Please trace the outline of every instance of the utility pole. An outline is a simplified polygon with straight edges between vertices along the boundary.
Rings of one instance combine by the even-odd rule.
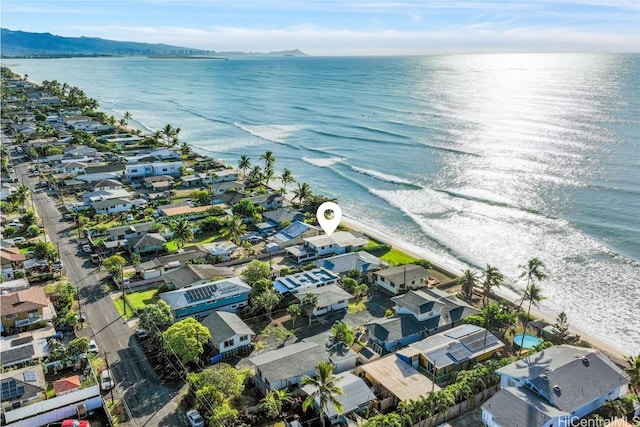
[[[124,316],[126,316],[127,307],[126,300],[126,296],[124,278],[123,271],[123,267],[120,263],[120,277],[122,289],[122,296],[123,306]],[[126,317],[125,320],[126,322]]]
[[[109,365],[107,357],[108,352],[104,352],[104,356],[105,360],[106,368],[109,374],[109,376],[111,388],[110,387],[111,402],[113,405],[114,400],[113,396],[114,380],[109,368]]]

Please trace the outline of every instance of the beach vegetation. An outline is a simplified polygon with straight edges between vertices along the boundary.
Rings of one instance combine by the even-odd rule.
[[[501,286],[504,282],[504,277],[497,267],[492,266],[488,264],[483,271],[483,279],[482,283],[484,299],[484,305],[487,305],[490,297],[494,294],[493,289]]]
[[[471,301],[473,297],[475,287],[477,286],[478,280],[477,273],[468,269],[463,272],[463,274],[460,279],[461,289],[460,291],[463,298],[469,301]]]
[[[298,200],[298,203],[301,207],[303,204],[312,194],[311,188],[309,184],[305,182],[299,183],[297,187],[293,191],[294,198],[293,196],[292,201]]]
[[[626,356],[625,359],[626,365],[625,369],[625,373],[629,376],[630,382],[630,386],[634,391],[639,398],[640,396],[640,354],[634,356]]]
[[[550,339],[554,344],[559,345],[569,342],[571,338],[571,335],[569,331],[569,326],[566,313],[563,311],[556,317],[556,322],[553,326],[552,333]]]
[[[250,158],[246,155],[241,155],[241,156],[238,162],[238,167],[242,172],[243,179],[244,178],[246,178],[246,172],[250,167],[251,169],[251,163]]]

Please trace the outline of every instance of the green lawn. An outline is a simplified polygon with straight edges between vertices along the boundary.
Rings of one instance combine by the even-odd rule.
[[[159,298],[157,289],[151,289],[149,290],[141,291],[133,293],[127,295],[127,299],[129,303],[129,305],[136,309],[141,309],[150,304],[157,302]]]
[[[394,265],[399,265],[404,264],[411,263],[417,260],[417,259],[400,251],[396,249],[391,249],[379,258],[381,259],[389,264]]]
[[[113,300],[114,304],[115,307],[118,312],[124,319],[128,319],[132,317],[134,315],[133,311],[130,306],[127,305],[126,312],[126,316],[125,314],[123,300],[121,296]]]

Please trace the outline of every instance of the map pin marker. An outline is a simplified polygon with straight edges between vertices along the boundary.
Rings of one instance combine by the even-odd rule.
[[[332,202],[323,202],[319,207],[316,214],[318,222],[325,233],[329,236],[334,232],[340,223],[342,216],[342,212],[340,208],[336,203]],[[333,217],[329,219],[325,217],[325,211],[333,211]]]

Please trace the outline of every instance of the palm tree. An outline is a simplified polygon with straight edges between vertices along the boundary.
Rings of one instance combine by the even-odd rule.
[[[317,401],[319,405],[318,410],[322,426],[326,426],[324,416],[328,408],[328,404],[332,404],[338,413],[341,413],[343,409],[342,405],[336,397],[343,394],[343,389],[336,384],[338,379],[333,373],[334,367],[330,362],[320,362],[316,368],[316,377],[312,378],[308,376],[304,376],[301,381],[302,386],[311,385],[315,390],[306,398],[302,405],[302,409],[306,412],[310,405]]]
[[[238,162],[238,167],[242,172],[243,180],[246,176],[246,170],[250,168],[251,166],[250,158],[246,155],[241,155],[240,159]]]
[[[233,241],[236,245],[240,245],[240,237],[246,233],[246,226],[243,221],[241,217],[235,215],[226,219],[224,226],[220,230],[220,234],[224,237],[229,241]]]
[[[535,281],[539,282],[546,279],[547,275],[544,271],[546,268],[543,262],[535,257],[528,260],[527,265],[521,266],[519,267],[523,270],[519,277],[522,278],[526,278],[527,282],[525,290],[525,295],[530,285]],[[518,313],[520,310],[525,299],[524,296],[517,309]]]
[[[484,299],[484,305],[486,306],[488,302],[489,296],[493,293],[492,289],[495,287],[500,287],[504,282],[504,277],[500,271],[496,267],[490,266],[488,263],[486,267],[483,271],[484,275],[483,287]]]
[[[249,174],[250,180],[254,185],[259,185],[261,182],[263,177],[262,173],[262,169],[259,165],[255,165]]]
[[[182,155],[187,156],[189,156],[192,150],[190,144],[186,143],[188,142],[183,142],[180,147],[180,151]]]
[[[273,167],[276,159],[272,151],[267,151],[263,154],[259,156],[260,160],[264,160],[265,164],[263,169],[267,170]]]
[[[311,189],[308,183],[304,182],[302,183],[298,183],[298,187],[293,191],[294,195],[293,199],[295,200],[297,198],[299,201],[300,205],[302,205],[304,200],[305,200],[311,196]]]
[[[331,331],[331,335],[335,342],[336,341],[342,343],[348,347],[349,347],[354,343],[355,339],[354,333],[352,328],[346,323],[342,321],[338,320],[332,325]]]
[[[478,280],[477,273],[467,269],[463,273],[461,280],[461,291],[463,298],[464,298],[470,301],[473,297],[474,289],[477,284]]]
[[[285,168],[282,173],[280,177],[284,189],[284,193],[286,194],[286,190],[287,184],[291,184],[295,182],[295,178],[293,176],[292,172],[288,169]]]
[[[368,419],[363,423],[363,427],[403,427],[404,423],[402,417],[396,413],[392,413],[394,412],[384,415],[380,414],[372,417]]]
[[[30,195],[31,191],[29,187],[25,184],[20,184],[15,187],[15,192],[11,194],[11,198],[16,206],[24,206]]]
[[[186,243],[194,239],[194,234],[191,228],[190,222],[186,218],[182,218],[177,221],[171,222],[170,227],[173,232],[173,239],[177,242],[178,247],[182,247]]]
[[[427,397],[428,405],[430,408],[432,413],[437,414],[436,421],[436,425],[438,425],[437,421],[439,420],[440,416],[448,411],[450,407],[455,404],[455,400],[452,394],[449,390],[442,390],[430,393]]]
[[[299,304],[292,304],[287,307],[287,312],[290,316],[292,321],[292,328],[295,328],[295,322],[297,318],[301,315],[301,308]]]
[[[125,125],[128,126],[128,121],[132,119],[132,116],[130,112],[126,110],[123,117],[125,121]]]
[[[311,324],[311,320],[313,316],[313,312],[317,305],[318,301],[318,296],[312,293],[308,293],[302,298],[301,305],[308,317],[309,325]]]
[[[171,124],[167,124],[161,131],[164,136],[165,136],[166,140],[166,145],[171,145],[171,139],[175,134],[175,130]]]
[[[265,396],[261,401],[260,408],[266,411],[267,415],[271,418],[275,418],[281,415],[282,409],[284,403],[292,403],[292,397],[291,393],[284,389],[280,389],[278,390],[269,390]]]
[[[268,188],[269,182],[273,177],[275,173],[275,172],[272,166],[269,166],[271,167],[265,169],[263,175],[263,177],[265,181],[265,186],[267,186]]]
[[[626,356],[625,360],[629,366],[625,369],[625,373],[629,376],[630,380],[630,386],[640,398],[640,354],[634,357],[632,356]]]

